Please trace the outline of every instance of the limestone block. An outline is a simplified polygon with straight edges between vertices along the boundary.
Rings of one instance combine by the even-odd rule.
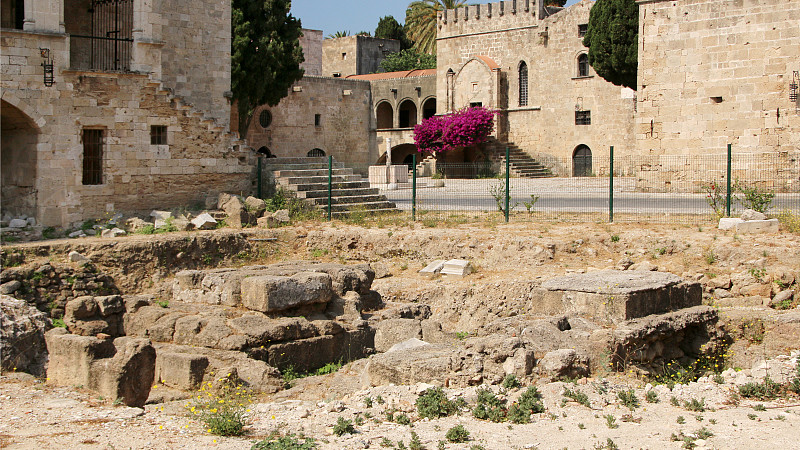
[[[735,228],[739,224],[744,222],[744,220],[740,218],[733,218],[723,217],[725,218],[720,218],[719,222],[718,229],[723,230],[727,230]]]
[[[24,228],[28,225],[27,221],[23,219],[12,219],[9,223],[9,228],[15,228],[19,229]]]
[[[688,282],[673,274],[647,271],[630,271],[603,270],[580,274],[572,274],[548,280],[542,284],[544,292],[540,293],[536,310],[544,314],[562,314],[567,311],[586,315],[600,321],[609,322],[631,319],[697,305],[701,304],[702,288],[698,282]]]
[[[419,271],[419,273],[432,275],[433,274],[439,273],[442,269],[446,260],[435,260]]]
[[[445,262],[440,272],[444,275],[457,276],[459,277],[468,275],[472,272],[472,268],[469,261],[460,259],[453,259]]]
[[[393,383],[400,385],[408,385],[421,382],[443,386],[447,380],[452,387],[466,385],[467,381],[465,379],[477,374],[471,371],[464,370],[464,360],[460,357],[458,349],[445,345],[440,344],[424,346],[374,355],[366,366],[365,371],[371,385],[375,386]]]
[[[126,227],[130,233],[134,233],[141,230],[149,225],[154,226],[152,223],[144,221],[143,219],[136,217],[132,217],[126,221]]]
[[[68,257],[71,262],[84,263],[90,262],[89,258],[86,257],[76,251],[71,251],[68,255]]]
[[[0,369],[10,371],[21,371],[30,373],[34,375],[42,375],[47,358],[44,333],[49,324],[46,314],[21,300],[5,295],[0,295],[0,338]]]
[[[331,277],[323,273],[306,272],[287,277],[264,275],[244,278],[241,283],[241,300],[244,307],[255,311],[268,312],[280,311],[304,305],[316,303],[326,303],[331,300],[333,293]]]
[[[110,229],[106,229],[102,230],[101,235],[103,237],[118,237],[123,236],[127,234],[124,230],[114,227],[116,228]]]
[[[275,211],[272,215],[273,218],[276,222],[281,223],[287,223],[291,220],[289,215],[289,211],[285,209]]]
[[[795,292],[793,289],[788,289],[780,292],[773,297],[769,305],[773,307],[780,304],[785,301],[791,302]]]
[[[112,340],[104,340],[93,337],[71,335],[61,328],[56,328],[46,333],[45,337],[50,358],[47,373],[50,382],[57,385],[68,386],[81,385],[111,399],[121,399],[126,405],[140,407],[144,406],[154,379],[156,354],[150,342],[146,339],[123,337]]]
[[[215,229],[217,226],[217,222],[209,213],[203,213],[191,220],[192,225],[197,229],[202,230]]]
[[[760,212],[750,209],[746,209],[740,216],[742,220],[746,221],[757,220],[766,220],[766,215]]]
[[[779,233],[779,223],[778,219],[769,219],[767,220],[751,220],[736,224],[735,229],[737,233],[742,234],[769,233]]]
[[[357,292],[351,291],[345,294],[345,296],[335,296],[329,303],[326,312],[333,317],[339,317],[342,319],[350,321],[357,320],[362,318],[361,314],[362,308],[361,296]]]
[[[415,349],[432,345],[428,343],[416,338],[412,338],[405,341],[397,343],[390,348],[386,353],[396,352],[401,351]]]
[[[196,390],[203,381],[205,371],[209,364],[208,358],[206,356],[184,353],[177,353],[166,351],[158,351],[156,361],[156,378],[166,385],[172,387],[185,390]]]
[[[379,352],[385,352],[394,345],[412,338],[423,339],[422,330],[420,321],[415,319],[404,319],[391,319],[382,321],[375,324],[375,349]]]
[[[235,196],[231,196],[226,203],[222,205],[222,210],[227,214],[226,223],[229,227],[240,228],[248,222],[249,215],[245,206],[241,199]]]
[[[560,349],[546,353],[542,359],[537,362],[537,371],[542,374],[555,378],[565,377],[570,378],[574,378],[588,375],[589,371],[588,358],[579,355],[574,349]]]
[[[264,200],[251,196],[250,196],[245,199],[245,204],[250,214],[257,217],[264,213],[266,209],[266,203]]]

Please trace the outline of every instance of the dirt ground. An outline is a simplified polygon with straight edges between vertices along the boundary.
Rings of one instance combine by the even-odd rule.
[[[39,448],[44,447],[122,449],[206,448],[245,449],[271,432],[306,433],[325,449],[381,448],[388,440],[409,446],[412,431],[418,434],[425,449],[437,449],[449,428],[461,423],[472,435],[466,444],[445,443],[446,449],[576,449],[609,448],[611,441],[620,448],[682,448],[681,432],[699,448],[796,448],[800,419],[800,398],[793,396],[768,402],[736,401],[733,370],[721,384],[706,378],[668,391],[664,385],[654,387],[660,402],[646,403],[647,380],[604,373],[572,384],[539,382],[547,412],[533,416],[531,424],[517,425],[479,421],[466,411],[439,420],[418,419],[414,405],[418,393],[429,386],[367,386],[363,380],[364,359],[348,364],[335,374],[300,379],[294,388],[260,399],[249,408],[247,435],[239,439],[210,436],[188,412],[185,400],[149,405],[143,409],[121,407],[77,387],[56,387],[23,374],[7,373],[0,376],[0,448]],[[387,301],[427,303],[446,331],[473,333],[495,318],[524,313],[517,302],[527,286],[566,273],[633,265],[645,270],[657,269],[708,284],[710,279],[745,279],[748,273],[758,280],[731,286],[725,299],[707,291],[704,302],[718,306],[722,315],[779,322],[797,311],[778,311],[763,305],[782,288],[795,286],[800,274],[800,235],[740,235],[706,226],[613,224],[466,224],[432,228],[388,223],[365,227],[312,223],[275,230],[246,230],[250,239],[263,239],[247,258],[230,256],[221,265],[242,265],[292,259],[308,259],[371,263],[378,274],[373,286]],[[788,355],[800,346],[797,336],[769,329],[759,345],[739,345],[739,359],[732,358],[729,366],[747,369],[760,359]],[[162,267],[150,267],[150,274],[105,262],[98,268],[118,278],[148,277],[154,283],[120,283],[154,291],[168,286],[172,272]],[[477,272],[462,279],[422,276],[417,272],[433,259],[463,258],[471,261]],[[94,259],[107,249],[108,239],[90,238],[49,243],[54,253],[41,258],[62,260],[69,249],[80,244],[82,253]],[[364,418],[355,435],[333,436],[332,427],[338,418],[353,419]],[[621,405],[616,392],[633,387],[642,405],[633,411]],[[564,386],[587,393],[592,407],[562,401]],[[386,413],[392,409],[405,412],[412,420],[412,427],[387,421]],[[475,404],[476,387],[445,392]],[[184,239],[187,233],[172,233],[168,236],[122,238],[119,242],[152,239]],[[682,401],[703,398],[706,411],[688,411]],[[713,434],[705,439],[693,439],[702,427]],[[522,390],[511,390],[505,394],[513,401]],[[367,407],[365,398],[386,400]],[[21,249],[37,245],[32,243],[14,246]]]

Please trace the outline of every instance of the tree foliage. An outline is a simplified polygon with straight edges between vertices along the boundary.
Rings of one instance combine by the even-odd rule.
[[[484,142],[494,129],[494,117],[498,112],[484,107],[468,107],[443,116],[432,116],[415,126],[413,134],[418,151],[442,152],[461,147],[465,147]]]
[[[546,6],[553,6],[562,7],[566,4],[567,0],[548,0],[546,4]]]
[[[381,69],[386,72],[405,71],[419,69],[436,69],[436,56],[430,54],[418,53],[412,49],[407,49],[389,54],[380,64]]]
[[[591,9],[587,32],[582,43],[589,48],[588,56],[590,64],[599,76],[616,85],[637,89],[638,24],[639,20],[638,9],[635,0],[597,0]]]
[[[398,23],[394,17],[390,15],[381,18],[378,23],[377,27],[373,35],[377,38],[399,40],[401,44],[401,51],[411,47],[411,43],[407,36],[404,27]]]
[[[332,39],[346,37],[351,36],[351,32],[348,30],[342,30],[338,31],[334,32],[336,33],[327,34],[326,39]]]
[[[436,50],[436,43],[437,13],[445,9],[452,9],[461,7],[467,4],[466,0],[417,0],[410,4],[406,11],[406,28],[408,37],[414,42],[413,48],[421,53],[435,54]]]
[[[289,87],[303,76],[303,70],[300,66],[304,59],[299,40],[302,34],[300,21],[290,14],[291,0],[233,0],[232,9],[231,79],[233,98],[238,103],[239,121],[239,130],[243,135],[249,125],[256,107],[263,104],[275,106],[288,94]]]

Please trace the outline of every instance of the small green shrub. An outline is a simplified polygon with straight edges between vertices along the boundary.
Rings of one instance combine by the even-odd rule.
[[[470,434],[464,426],[459,424],[449,429],[445,435],[446,439],[452,443],[461,443],[465,442],[469,440]]]
[[[514,374],[507,374],[502,383],[502,386],[506,389],[514,389],[520,387],[520,383],[519,382]]]
[[[412,431],[411,434],[411,439],[409,445],[409,450],[421,450],[424,448],[419,437],[416,432]]]
[[[411,425],[411,421],[409,417],[405,414],[403,413],[399,413],[401,414],[394,415],[394,422],[406,426]]]
[[[653,390],[651,390],[646,392],[645,398],[648,403],[658,403],[659,401],[657,393]]]
[[[58,328],[66,328],[66,326],[64,320],[60,318],[56,318],[58,319],[53,319],[52,322],[53,327]]]
[[[618,397],[622,404],[631,410],[635,410],[639,405],[639,401],[635,394],[633,388],[628,390],[618,392]]]
[[[337,436],[342,436],[346,434],[355,434],[355,429],[351,420],[347,420],[342,417],[339,417],[336,423],[333,428],[333,433]]]
[[[449,400],[446,396],[441,388],[440,387],[430,388],[423,392],[416,400],[416,407],[420,418],[428,418],[435,419],[441,417],[445,417],[456,413],[458,408],[455,402]]]
[[[563,394],[563,397],[575,401],[580,404],[590,408],[591,405],[588,396],[584,393],[577,390],[574,391],[570,389],[565,387]]]
[[[134,234],[149,235],[155,234],[156,229],[155,229],[154,225],[150,224],[146,225],[134,232]]]
[[[155,302],[155,304],[163,308],[168,308],[169,306],[169,301],[167,300],[159,300]]]
[[[684,401],[683,404],[684,409],[695,412],[703,412],[706,410],[704,397],[699,400],[693,398],[689,401]]]
[[[273,432],[270,436],[252,445],[250,450],[316,450],[318,446],[315,440],[301,435],[290,434],[283,436],[279,436],[277,433]]]
[[[735,185],[735,190],[741,194],[740,202],[745,209],[751,209],[765,214],[770,207],[774,198],[775,194],[773,191],[766,190],[754,185],[750,186],[737,181]]]
[[[615,234],[611,236],[611,241],[614,242],[618,242],[620,240],[620,236],[617,234]]]
[[[606,424],[609,429],[615,429],[619,427],[619,426],[616,422],[616,418],[611,414],[609,414],[604,416],[606,420]]]
[[[768,377],[765,377],[764,381],[760,383],[756,382],[749,382],[739,387],[739,394],[745,398],[752,398],[762,400],[769,400],[774,399],[781,395],[783,388],[780,384],[775,382]]]
[[[208,382],[201,387],[195,401],[187,406],[192,414],[196,415],[210,434],[222,436],[239,436],[243,434],[246,420],[247,405],[253,401],[252,394],[239,382],[225,378],[219,381],[216,387],[213,382]]]

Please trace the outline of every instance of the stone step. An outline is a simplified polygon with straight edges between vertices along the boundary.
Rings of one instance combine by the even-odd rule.
[[[342,196],[332,196],[332,202],[334,205],[341,204],[350,204],[364,202],[372,202],[385,201],[386,199],[385,195],[375,194],[366,194],[364,195]],[[320,197],[312,197],[310,200],[316,205],[326,207],[328,203],[327,195]]]
[[[375,195],[379,193],[378,188],[347,188],[343,189],[332,189],[332,197],[364,196],[371,195]],[[297,192],[299,198],[304,198],[308,199],[317,198],[327,198],[328,194],[327,188],[320,190],[310,190],[299,192]]]
[[[273,172],[281,171],[310,170],[328,170],[328,166],[327,162],[323,163],[294,164],[273,164],[268,161],[265,166],[265,170]],[[333,170],[344,168],[343,164],[334,162]],[[267,158],[266,160],[270,160],[274,158]]]
[[[339,204],[334,203],[331,208],[333,212],[366,212],[373,211],[396,208],[396,204],[385,199],[381,201],[349,203]],[[327,206],[324,207],[327,211]]]
[[[390,208],[372,209],[368,210],[350,211],[336,211],[332,212],[332,216],[341,218],[356,213],[362,213],[368,215],[388,214],[401,212],[395,207]]]
[[[323,176],[309,176],[287,177],[282,177],[277,180],[280,184],[289,185],[325,184],[327,186],[328,182],[328,178],[327,174]],[[363,178],[359,175],[349,175],[331,175],[331,183],[334,185],[345,182],[364,182]]]
[[[323,191],[327,192],[328,188],[328,183],[327,182],[313,183],[290,184],[286,185],[289,189],[299,192],[302,191]],[[369,188],[371,184],[367,181],[360,180],[358,181],[344,181],[333,183],[333,190],[364,188]]]
[[[323,169],[305,169],[283,170],[274,170],[272,171],[275,178],[290,177],[298,177],[321,176],[327,177],[328,173],[327,167]],[[353,169],[349,168],[333,168],[332,173],[335,175],[353,175]]]

